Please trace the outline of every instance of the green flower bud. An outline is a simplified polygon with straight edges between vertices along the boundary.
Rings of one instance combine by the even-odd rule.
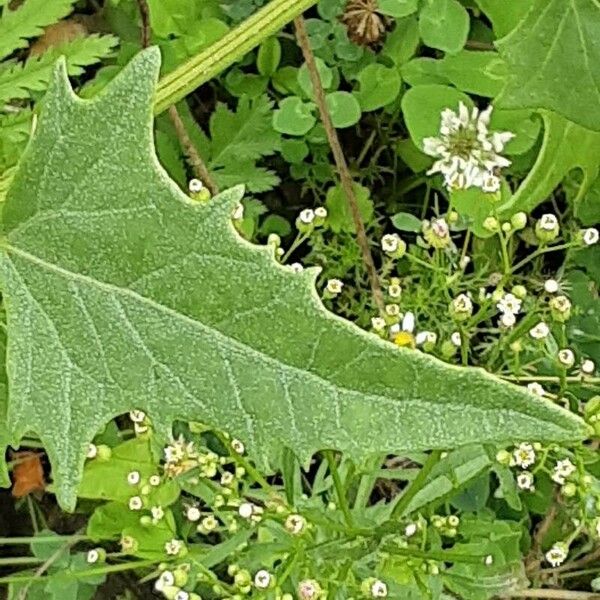
[[[576,495],[577,491],[577,486],[572,482],[568,482],[561,488],[561,492],[563,496],[568,497],[572,497]]]
[[[496,455],[496,460],[501,464],[509,466],[511,462],[511,453],[504,449],[499,451]]]
[[[559,322],[566,322],[570,318],[571,314],[571,303],[569,299],[565,296],[556,296],[549,301],[549,305],[553,319]]]
[[[492,233],[496,233],[500,231],[500,225],[498,221],[495,217],[489,216],[484,220],[483,225],[484,229]]]
[[[508,233],[510,232],[512,228],[511,223],[507,222],[503,222],[501,227],[502,231],[506,233]]]
[[[188,581],[189,577],[189,569],[181,565],[176,568],[173,572],[175,580],[175,584],[181,587],[185,586]]]
[[[112,451],[110,447],[106,445],[102,444],[97,446],[97,460],[102,461],[107,461],[111,458],[112,454]]]
[[[387,234],[382,237],[381,242],[381,248],[386,254],[392,258],[398,259],[403,257],[406,252],[407,246],[405,242],[401,239],[399,235],[395,234]]]
[[[441,353],[443,358],[449,359],[455,355],[458,349],[450,340],[445,340],[441,345]]]
[[[461,294],[452,300],[449,306],[449,312],[452,318],[458,321],[463,321],[471,317],[473,313],[473,305],[471,299],[465,294]]]
[[[516,230],[520,230],[525,228],[527,224],[527,214],[524,212],[518,212],[511,216],[510,220],[512,227]]]
[[[552,241],[558,237],[560,229],[557,217],[552,214],[544,214],[537,222],[535,226],[535,232],[536,236],[540,242],[547,243]]]
[[[250,585],[252,581],[251,573],[246,569],[242,569],[235,574],[234,579],[234,583],[238,588],[242,588]]]
[[[527,292],[526,288],[522,285],[515,285],[512,289],[511,291],[513,295],[522,300],[527,296]]]
[[[440,218],[441,219],[434,219],[430,222],[425,220],[423,223],[423,231],[424,239],[433,247],[439,249],[445,248],[449,246],[451,241],[449,228],[445,220]]]

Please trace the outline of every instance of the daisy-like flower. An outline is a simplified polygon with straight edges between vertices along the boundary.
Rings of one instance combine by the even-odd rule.
[[[566,559],[568,555],[568,546],[561,542],[559,542],[554,544],[551,548],[545,555],[546,560],[552,567],[556,567],[562,564]]]
[[[544,388],[538,383],[536,382],[532,382],[527,385],[527,389],[532,393],[538,396],[543,396],[545,392]]]
[[[557,462],[555,466],[551,478],[557,483],[561,485],[565,484],[565,479],[572,475],[576,470],[575,465],[567,458]]]
[[[518,474],[516,479],[518,488],[523,490],[530,491],[535,491],[534,482],[534,476],[531,472],[527,471],[523,471]]]
[[[498,310],[502,313],[511,313],[515,315],[519,314],[522,304],[522,300],[518,298],[512,293],[506,293],[498,302],[496,306]]]
[[[513,452],[513,458],[514,464],[524,469],[526,469],[535,463],[536,456],[535,451],[532,444],[527,442],[523,442],[518,445]]]
[[[540,322],[529,331],[531,337],[537,340],[545,339],[549,335],[550,331],[548,326],[544,322]]]
[[[414,347],[415,343],[415,339],[413,334],[415,329],[415,316],[411,311],[407,311],[402,318],[402,322],[393,325],[390,329],[390,334],[395,344],[401,347]]]
[[[514,313],[510,312],[506,312],[501,315],[499,322],[500,326],[508,329],[512,327],[516,324],[516,317]]]
[[[470,111],[464,103],[460,102],[458,112],[448,109],[442,110],[439,136],[423,139],[423,148],[425,153],[438,159],[427,174],[442,173],[447,189],[466,189],[472,187],[478,187],[489,194],[498,191],[500,187],[500,180],[497,174],[500,169],[508,167],[512,162],[500,155],[506,143],[514,137],[513,132],[490,132],[488,128],[492,111],[492,106],[481,112],[476,107]]]
[[[582,234],[582,239],[585,245],[589,246],[598,243],[600,238],[600,234],[596,228],[589,228],[582,231],[581,236]]]

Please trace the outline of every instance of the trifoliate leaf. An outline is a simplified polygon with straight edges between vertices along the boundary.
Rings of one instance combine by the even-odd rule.
[[[230,214],[243,195],[241,187],[230,190],[201,205],[191,200],[168,178],[155,157],[152,135],[152,104],[160,60],[156,48],[141,53],[93,100],[80,100],[72,93],[63,64],[55,72],[38,124],[3,207],[0,269],[8,332],[9,429],[15,444],[28,430],[39,434],[50,458],[55,489],[62,507],[73,509],[88,443],[109,419],[132,409],[144,410],[164,435],[174,419],[195,420],[226,430],[245,442],[251,456],[265,469],[288,446],[305,462],[318,449],[331,448],[345,452],[349,458],[361,459],[373,453],[391,453],[513,440],[567,441],[583,438],[588,430],[577,416],[516,386],[498,380],[479,369],[452,367],[420,352],[398,348],[326,311],[315,292],[315,269],[298,272],[275,263],[271,248],[254,246],[237,236]]]
[[[507,84],[498,100],[499,105],[506,108],[524,108],[545,109],[559,113],[571,121],[592,130],[600,130],[600,34],[600,9],[597,0],[572,0],[566,3],[562,0],[535,0],[534,6],[515,30],[498,43],[499,49],[508,66],[508,77]]]

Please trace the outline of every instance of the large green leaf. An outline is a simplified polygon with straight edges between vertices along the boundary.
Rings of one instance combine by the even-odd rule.
[[[577,203],[592,184],[598,175],[600,167],[600,133],[586,129],[570,121],[555,113],[541,111],[544,127],[544,137],[536,162],[528,175],[508,202],[500,211],[504,214],[511,214],[518,211],[530,211],[549,197],[554,190],[571,170],[580,169],[583,175],[575,201]]]
[[[508,108],[542,108],[558,112],[570,120],[592,130],[600,130],[600,22],[600,2],[596,0],[536,0],[532,10],[528,12],[517,28],[498,44],[501,54],[508,64],[508,82],[498,101],[500,106]]]
[[[577,417],[515,386],[498,381],[481,370],[450,367],[426,355],[396,347],[325,311],[315,292],[316,269],[297,273],[274,262],[271,249],[248,244],[235,233],[230,214],[242,195],[242,188],[231,189],[206,204],[195,204],[170,181],[155,157],[152,136],[152,100],[160,60],[156,49],[141,53],[95,100],[80,100],[72,93],[62,65],[55,73],[37,128],[9,192],[2,215],[4,236],[0,268],[7,309],[8,335],[9,426],[15,443],[27,430],[39,433],[52,463],[57,496],[64,507],[73,508],[87,444],[108,419],[134,408],[145,410],[164,433],[174,418],[199,420],[227,430],[244,440],[252,454],[265,469],[284,444],[305,460],[318,449],[334,448],[360,459],[371,453],[453,447],[478,441],[503,441],[519,439],[570,440],[585,437],[586,427]]]

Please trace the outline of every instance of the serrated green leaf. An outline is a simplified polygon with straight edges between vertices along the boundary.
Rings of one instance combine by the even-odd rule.
[[[544,109],[559,113],[571,121],[594,131],[600,131],[600,37],[600,7],[597,0],[535,0],[533,8],[514,31],[498,43],[499,51],[507,63],[509,75],[506,86],[498,99],[499,105],[506,108],[523,108]]]
[[[305,462],[317,449],[332,448],[345,452],[349,458],[363,459],[370,454],[453,447],[480,441],[501,442],[517,439],[563,441],[584,438],[588,429],[575,415],[516,386],[498,380],[481,370],[452,367],[422,353],[398,348],[325,311],[315,292],[315,269],[297,273],[276,263],[269,248],[254,246],[240,239],[231,223],[231,212],[243,193],[238,187],[202,205],[187,198],[157,164],[152,141],[152,102],[160,60],[155,48],[138,55],[96,98],[86,101],[74,97],[62,64],[55,74],[35,133],[15,177],[2,213],[3,234],[0,266],[8,329],[9,428],[15,443],[28,431],[38,432],[50,458],[57,496],[63,507],[73,509],[88,443],[108,420],[133,408],[144,410],[164,434],[174,419],[200,420],[245,440],[250,453],[265,470],[287,445]]]
[[[486,15],[491,22],[495,33],[498,38],[505,36],[519,24],[533,5],[534,0],[520,0],[517,2],[508,2],[505,0],[475,0],[477,4]]]

